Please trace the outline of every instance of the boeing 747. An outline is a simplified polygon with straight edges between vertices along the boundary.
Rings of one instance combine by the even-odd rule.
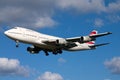
[[[21,27],[15,27],[11,29],[4,32],[5,35],[16,42],[16,47],[19,47],[19,42],[26,43],[26,44],[30,44],[33,46],[27,47],[27,51],[33,54],[38,54],[40,50],[44,51],[46,56],[47,56],[50,54],[47,52],[51,52],[56,55],[58,54],[62,54],[63,50],[70,51],[75,51],[88,50],[92,50],[97,48],[97,47],[109,44],[110,43],[95,44],[95,42],[96,38],[107,35],[111,34],[111,32],[107,32],[98,34],[96,30],[93,30],[88,36],[84,36],[69,38],[62,38],[48,35],[37,32],[33,30]]]

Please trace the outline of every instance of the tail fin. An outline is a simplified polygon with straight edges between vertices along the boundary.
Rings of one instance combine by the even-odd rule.
[[[95,45],[95,41],[91,41],[86,43],[89,45]]]
[[[97,32],[99,31],[94,30],[89,34],[91,36],[99,33]]]
[[[98,31],[94,30],[88,35],[93,36],[91,35],[95,35],[99,32]],[[91,41],[86,43],[89,45],[95,45],[95,41]]]

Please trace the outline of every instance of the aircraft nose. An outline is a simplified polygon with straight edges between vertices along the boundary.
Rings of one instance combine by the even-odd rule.
[[[7,35],[8,35],[8,31],[5,31],[4,34]]]
[[[6,36],[7,32],[7,31],[5,31],[4,33]]]

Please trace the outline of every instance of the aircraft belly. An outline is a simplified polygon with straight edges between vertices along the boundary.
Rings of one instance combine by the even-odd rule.
[[[37,44],[34,46],[36,46],[43,50],[52,51],[59,49],[55,46],[43,44]]]

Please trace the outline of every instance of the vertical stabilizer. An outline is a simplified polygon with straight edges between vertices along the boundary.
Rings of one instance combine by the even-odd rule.
[[[94,30],[88,35],[90,36],[98,34],[98,31]],[[94,45],[95,43],[95,41],[91,41],[86,43],[89,45]]]
[[[97,32],[99,31],[94,30],[89,34],[91,36],[99,33]]]

